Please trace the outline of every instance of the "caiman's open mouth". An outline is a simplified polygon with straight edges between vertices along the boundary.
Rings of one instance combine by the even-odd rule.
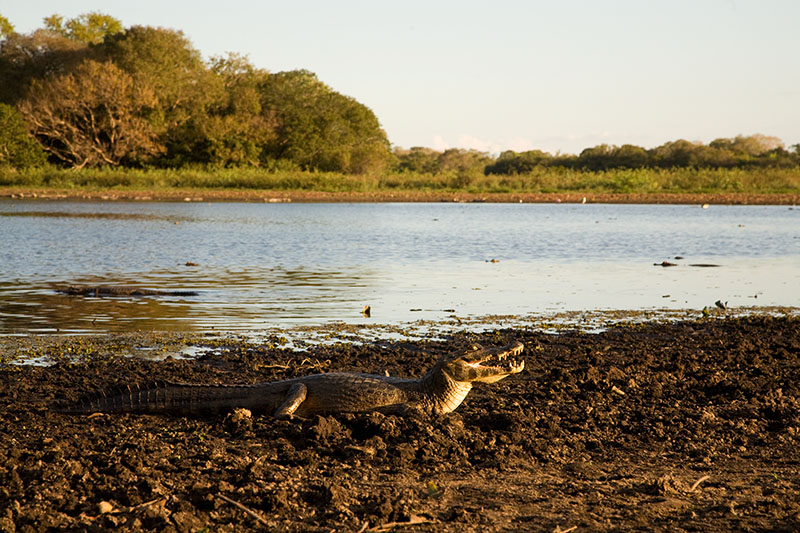
[[[512,345],[500,348],[485,350],[482,359],[466,362],[466,365],[470,367],[474,373],[473,381],[477,381],[487,383],[492,383],[501,380],[509,375],[519,373],[523,370],[525,365],[524,360],[514,360],[506,361],[511,356],[518,356],[524,349],[524,344],[517,342]]]

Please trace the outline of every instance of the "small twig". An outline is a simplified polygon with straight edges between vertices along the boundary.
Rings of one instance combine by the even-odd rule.
[[[268,525],[268,522],[253,510],[234,500],[218,492],[215,496],[233,505],[252,517],[264,525]]]
[[[301,368],[305,366],[319,370],[323,369],[325,367],[330,365],[330,360],[321,361],[317,359],[304,358],[299,364],[297,368]]]
[[[569,533],[577,529],[578,526],[573,526],[567,529],[561,529],[560,526],[556,526],[555,530],[554,528],[554,533]]]
[[[272,364],[270,365],[262,365],[258,368],[263,369],[282,369],[284,370],[289,368],[289,365],[281,364]]]
[[[141,510],[153,505],[158,504],[163,504],[167,502],[168,497],[164,496],[164,497],[157,498],[152,500],[135,506],[130,507],[125,511],[129,512],[133,512]]]
[[[697,480],[694,484],[690,487],[689,492],[693,492],[701,483],[711,478],[710,477],[709,475],[705,475]]]
[[[330,364],[329,360],[322,362],[316,359],[303,358],[298,364],[294,365],[296,369],[297,368],[302,368],[307,367],[311,368],[320,369]],[[288,364],[278,364],[262,365],[258,367],[261,369],[274,369],[287,370],[293,366],[287,363]]]
[[[92,521],[97,519],[104,514],[110,514],[117,515],[134,513],[146,509],[146,508],[156,504],[161,505],[165,504],[169,497],[167,496],[163,496],[134,506],[118,508],[114,508],[109,502],[101,502],[100,505],[105,504],[110,508],[105,511],[101,510],[99,516],[92,516],[82,513],[81,517],[88,519]]]
[[[417,515],[412,515],[408,521],[400,522],[388,522],[365,530],[361,529],[367,533],[372,532],[382,532],[389,531],[397,527],[400,527],[425,523],[430,521]]]

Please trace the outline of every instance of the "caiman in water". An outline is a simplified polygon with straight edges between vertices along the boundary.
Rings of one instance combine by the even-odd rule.
[[[179,290],[161,290],[124,286],[69,286],[62,288],[57,288],[56,292],[72,295],[92,296],[96,297],[105,296],[196,296],[199,294],[195,291]]]
[[[278,418],[309,417],[317,414],[380,411],[386,413],[424,412],[436,415],[450,413],[458,407],[476,383],[493,383],[524,370],[524,360],[510,360],[508,356],[518,356],[524,349],[523,343],[515,342],[506,346],[497,348],[485,348],[475,344],[466,349],[442,356],[422,378],[412,379],[360,373],[342,372],[316,374],[281,381],[239,385],[213,385],[178,383],[164,383],[147,386],[129,385],[112,395],[102,394],[93,397],[67,412],[82,413],[120,411],[150,413],[196,413],[223,412],[238,408],[272,413]]]

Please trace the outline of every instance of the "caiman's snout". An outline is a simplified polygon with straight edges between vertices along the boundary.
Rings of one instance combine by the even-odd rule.
[[[520,342],[515,342],[506,346],[495,348],[484,349],[478,345],[473,345],[472,350],[463,357],[451,362],[447,371],[455,379],[459,381],[493,383],[513,374],[520,373],[524,368],[524,360],[514,360],[508,361],[509,357],[517,356],[523,352],[525,346]]]
[[[507,357],[519,355],[524,349],[524,345],[520,342],[517,341],[503,348],[500,348],[500,353],[497,354],[497,357],[501,360],[505,360]]]

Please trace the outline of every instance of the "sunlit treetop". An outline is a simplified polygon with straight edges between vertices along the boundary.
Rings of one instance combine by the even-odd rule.
[[[15,31],[13,26],[8,19],[1,15],[0,16],[0,40],[11,34]]]
[[[121,21],[111,16],[97,12],[90,12],[65,21],[61,15],[54,14],[44,19],[45,28],[58,33],[68,38],[91,44],[100,44],[106,36],[122,32],[123,28]]]

